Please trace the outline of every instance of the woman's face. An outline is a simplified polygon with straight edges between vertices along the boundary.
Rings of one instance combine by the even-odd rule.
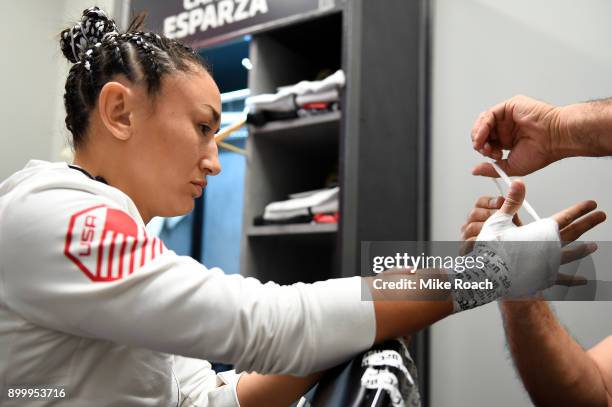
[[[179,72],[163,77],[160,91],[151,103],[149,95],[143,94],[145,103],[133,110],[133,130],[130,149],[131,162],[127,164],[129,178],[135,183],[129,187],[131,195],[146,221],[154,216],[175,216],[185,214],[194,208],[194,199],[201,196],[209,175],[217,175],[221,170],[218,158],[218,151],[214,136],[220,125],[221,101],[219,89],[210,75],[204,69],[198,68],[192,72]]]

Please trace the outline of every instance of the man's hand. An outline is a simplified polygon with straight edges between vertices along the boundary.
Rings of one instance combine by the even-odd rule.
[[[497,161],[501,168],[509,175],[526,175],[544,167],[562,158],[557,152],[557,145],[561,136],[560,112],[561,108],[550,105],[525,96],[516,96],[480,114],[473,127],[471,133],[473,148],[480,153]],[[473,168],[473,174],[491,177],[499,176],[489,163],[482,163]],[[510,150],[507,159],[503,159],[502,150]]]

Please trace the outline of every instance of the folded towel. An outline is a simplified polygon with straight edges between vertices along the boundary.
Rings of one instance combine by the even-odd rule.
[[[335,89],[342,88],[345,86],[346,80],[343,70],[339,70],[321,81],[302,81],[294,85],[278,88],[278,93],[283,94],[308,95],[306,94],[320,93]]]
[[[295,101],[295,95],[291,94],[280,94],[263,94],[249,97],[245,101],[246,106],[248,107],[250,112],[254,113],[263,111],[276,112],[286,112],[293,111],[297,108]]]
[[[321,81],[302,81],[294,85],[278,88],[277,94],[262,94],[249,97],[244,101],[250,113],[269,112],[285,112],[296,111],[299,105],[296,101],[296,97],[300,97],[301,105],[316,102],[335,102],[339,100],[339,89],[345,86],[346,79],[343,71],[340,70]]]
[[[295,100],[297,106],[302,106],[314,103],[335,102],[339,101],[339,91],[336,89],[331,89],[331,90],[303,95],[297,96]]]
[[[268,204],[265,208],[263,218],[266,220],[280,220],[305,215],[309,215],[326,212],[334,212],[339,210],[339,187],[334,187],[307,196]]]

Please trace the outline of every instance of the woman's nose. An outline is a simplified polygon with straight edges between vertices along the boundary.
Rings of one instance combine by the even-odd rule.
[[[221,166],[219,160],[217,148],[215,143],[214,152],[208,154],[208,155],[200,160],[200,169],[203,173],[207,173],[213,176],[218,175],[221,171]]]

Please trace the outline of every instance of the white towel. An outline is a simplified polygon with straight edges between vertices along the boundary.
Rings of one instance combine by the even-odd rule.
[[[326,91],[302,95],[296,97],[296,105],[300,107],[310,103],[316,103],[335,102],[339,100],[339,93],[337,89],[334,89]]]
[[[278,112],[289,112],[297,110],[296,96],[300,97],[302,101],[301,105],[309,102],[303,100],[312,100],[312,102],[318,102],[337,101],[339,98],[338,89],[345,87],[346,78],[343,71],[340,70],[321,81],[302,81],[294,85],[283,87],[279,87],[277,94],[263,94],[247,98],[245,102],[246,106],[251,113],[255,113],[263,111]],[[323,100],[320,98],[332,98],[329,100]],[[309,98],[311,94],[313,99]]]
[[[282,112],[289,112],[294,111],[298,108],[295,103],[295,95],[291,94],[263,94],[249,97],[245,100],[245,104],[251,113],[255,113],[263,111]]]
[[[263,218],[266,220],[282,220],[292,218],[297,216],[338,211],[339,205],[339,187],[334,187],[307,196],[268,204],[265,208]]]
[[[339,70],[321,81],[302,81],[292,86],[280,87],[278,89],[278,93],[283,94],[288,94],[303,95],[315,93],[320,93],[335,89],[342,88],[345,86],[346,80],[343,70]]]

